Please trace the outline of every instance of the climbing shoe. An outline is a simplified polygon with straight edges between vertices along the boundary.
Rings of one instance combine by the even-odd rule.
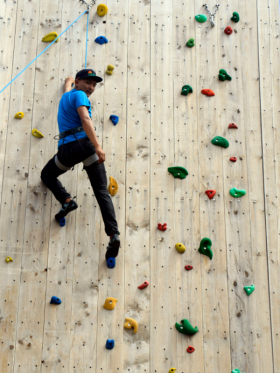
[[[109,244],[108,244],[106,253],[105,257],[107,261],[109,257],[117,257],[119,250],[120,244],[120,240],[118,236],[119,236],[120,232],[118,232],[114,234],[110,240]]]
[[[78,208],[78,205],[73,199],[77,197],[75,196],[69,203],[64,203],[64,205],[62,205],[62,207],[59,212],[55,215],[55,218],[59,223],[62,218],[63,218],[70,212]]]

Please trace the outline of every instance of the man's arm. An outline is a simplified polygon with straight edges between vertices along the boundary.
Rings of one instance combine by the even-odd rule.
[[[74,78],[70,77],[69,77],[65,79],[65,83],[64,87],[63,94],[70,91],[71,89],[72,91],[72,85],[75,81]]]

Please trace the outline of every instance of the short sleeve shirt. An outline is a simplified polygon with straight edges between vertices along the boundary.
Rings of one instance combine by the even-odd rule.
[[[79,114],[77,110],[80,106],[86,106],[88,110],[90,118],[92,117],[91,112],[91,104],[85,92],[81,90],[72,89],[71,91],[64,93],[59,103],[58,113],[57,118],[59,130],[60,133],[67,130],[72,129],[76,127],[82,126],[82,123]],[[79,132],[74,135],[70,135],[58,141],[58,149],[62,144],[65,144],[74,141],[87,137],[86,132]]]

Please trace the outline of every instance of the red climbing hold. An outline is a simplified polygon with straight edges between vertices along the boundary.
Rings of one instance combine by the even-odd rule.
[[[238,129],[238,126],[234,123],[233,122],[229,124],[228,128],[231,129]]]
[[[214,190],[209,190],[205,191],[205,192],[210,200],[211,199],[212,199],[216,193],[216,191]]]
[[[186,264],[185,269],[188,271],[193,269],[193,266],[189,265],[187,265]]]
[[[187,351],[189,353],[193,353],[195,350],[196,349],[192,346],[188,346]]]
[[[204,89],[200,92],[203,94],[210,97],[213,96],[215,96],[215,93],[210,89]]]
[[[167,223],[161,224],[162,223],[158,223],[158,229],[162,231],[165,231],[167,228]]]
[[[142,285],[138,286],[139,289],[143,289],[147,287],[149,284],[148,280],[147,282],[146,280]]]
[[[237,160],[237,158],[235,157],[231,157],[230,160],[232,162],[236,162]]]
[[[229,26],[227,26],[224,31],[227,35],[233,34],[232,33],[233,31],[231,27]]]

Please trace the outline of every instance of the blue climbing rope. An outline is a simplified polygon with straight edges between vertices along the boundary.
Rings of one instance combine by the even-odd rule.
[[[49,45],[37,56],[18,74],[17,73],[16,77],[11,80],[0,92],[1,93],[20,75],[36,60],[59,38],[75,23],[86,13],[87,13],[87,27],[86,46],[86,52],[85,63],[85,67],[86,69],[87,55],[87,49],[88,33],[89,15],[89,6],[87,6],[88,9],[83,12],[79,17],[62,32],[56,39],[52,41],[50,45]]]

